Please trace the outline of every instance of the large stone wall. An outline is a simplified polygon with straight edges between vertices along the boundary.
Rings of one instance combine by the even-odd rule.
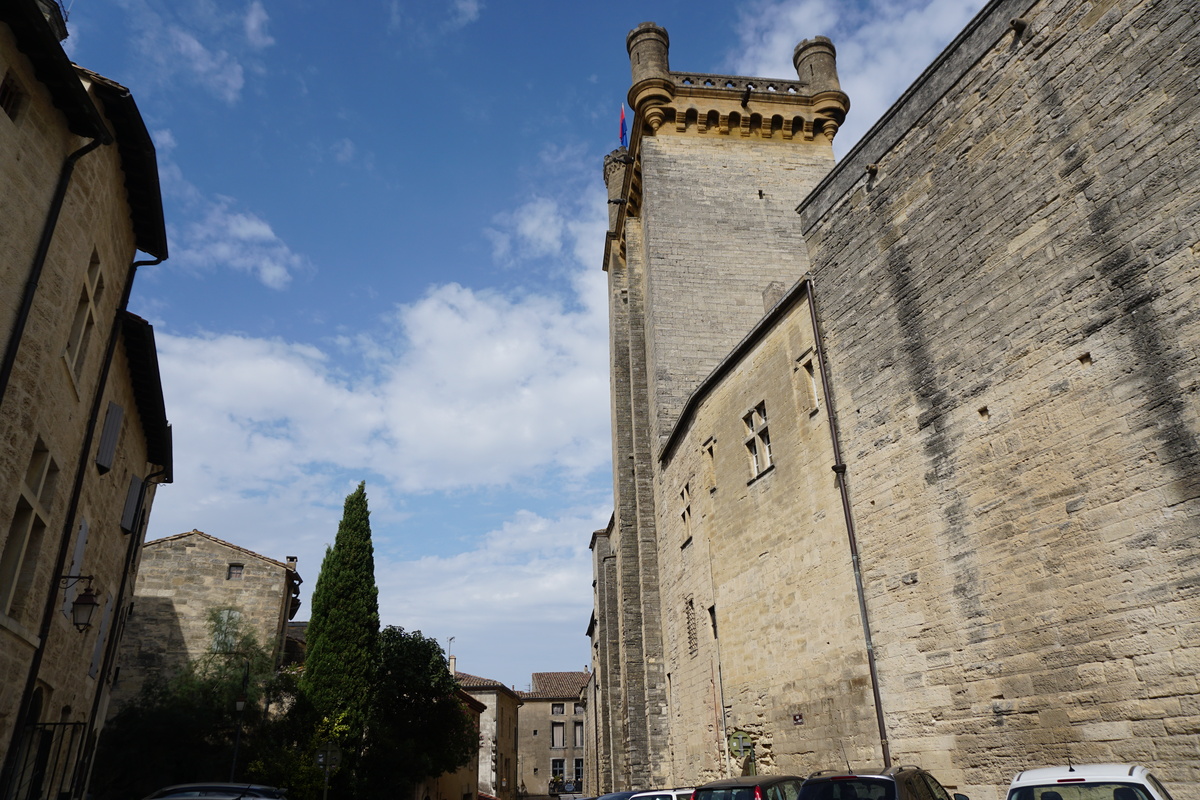
[[[168,677],[188,663],[214,651],[215,644],[209,618],[214,611],[229,609],[239,612],[241,629],[253,634],[258,644],[278,659],[290,600],[288,566],[197,531],[145,543],[134,589],[134,600],[119,656],[120,678],[114,689],[114,709],[136,695],[145,681],[159,676]],[[240,577],[231,578],[230,565],[242,565]]]
[[[114,143],[82,156],[71,176],[9,380],[0,393],[0,551],[9,553],[21,515],[31,510],[37,517],[9,609],[0,609],[0,752],[7,753],[9,770],[27,772],[35,754],[13,741],[22,698],[34,698],[28,723],[65,723],[81,730],[102,713],[113,641],[120,636],[123,596],[128,597],[130,556],[144,532],[145,514],[132,534],[120,527],[132,477],[143,479],[153,468],[132,375],[146,364],[130,362],[119,311],[137,244],[127,197],[127,167]],[[70,121],[39,77],[27,55],[19,49],[16,29],[0,20],[0,75],[15,79],[22,95],[15,118],[0,114],[0,287],[0,343],[7,349],[64,160],[87,141],[69,130]],[[70,624],[70,601],[87,588],[89,580],[61,582],[60,575],[92,575],[90,583],[99,603],[91,627],[81,633]],[[103,471],[95,465],[97,444],[111,402],[123,413],[112,468]],[[69,790],[74,758],[87,757],[88,744],[64,750],[63,773],[50,776],[40,791]],[[84,287],[89,291],[92,326],[86,338],[72,333]],[[80,83],[78,103],[93,103],[101,115],[105,108],[93,90]],[[64,78],[78,79],[65,54],[58,53]],[[156,489],[147,486],[143,506],[147,515]],[[5,20],[22,14],[16,2],[5,8]],[[52,46],[26,39],[19,44],[29,50]],[[111,341],[112,361],[103,385],[105,356]],[[41,457],[52,463],[51,469],[29,469]],[[67,359],[68,342],[81,342]]]
[[[873,153],[868,140],[801,209],[825,332],[878,650],[884,705],[896,759],[947,765],[950,781],[990,788],[1032,763],[1129,760],[1152,764],[1184,797],[1195,797],[1200,771],[1200,707],[1197,703],[1197,523],[1200,465],[1195,394],[1200,225],[1200,97],[1195,88],[1200,39],[1196,10],[1165,2],[1052,2],[996,3],[940,70],[961,73],[954,83],[911,101],[908,119],[888,120],[875,134],[889,146]]]
[[[613,335],[615,523],[597,552],[597,681],[610,731],[659,721],[606,688],[641,668],[643,698],[662,691],[667,734],[647,760],[661,759],[664,783],[687,783],[745,767],[725,760],[724,736],[735,727],[755,736],[761,768],[788,773],[877,759],[886,742],[894,763],[920,763],[976,800],[994,800],[1019,769],[1050,763],[1128,761],[1151,765],[1180,798],[1195,798],[1200,770],[1197,526],[1200,462],[1194,360],[1200,247],[1199,22],[1196,10],[1153,0],[994,0],[852,152],[800,204],[794,230],[771,231],[744,193],[750,161],[767,174],[785,150],[752,150],[747,139],[702,137],[681,146],[670,123],[636,135],[624,188],[640,187],[642,206],[617,217],[608,245]],[[775,297],[757,259],[780,243],[789,254],[788,286],[810,273],[767,318],[708,283],[701,264],[738,264],[760,295]],[[757,478],[749,474],[744,416],[766,403],[776,466]],[[825,356],[806,387],[807,289],[812,288]],[[877,678],[873,683],[853,569],[851,534],[858,547]],[[836,425],[845,483],[836,481],[829,425]],[[721,329],[722,302],[754,316]],[[723,170],[726,147],[748,155],[741,171]],[[623,773],[618,737],[610,747],[617,789]],[[656,641],[661,660],[646,659],[646,643]],[[731,267],[726,288],[745,291]],[[635,610],[642,629],[621,628]]]

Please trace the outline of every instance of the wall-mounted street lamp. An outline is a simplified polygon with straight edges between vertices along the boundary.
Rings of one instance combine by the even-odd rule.
[[[91,584],[94,579],[92,575],[66,575],[58,577],[64,589],[69,589],[81,580],[85,580],[89,583],[86,588],[76,596],[71,605],[72,622],[78,631],[83,632],[90,628],[92,619],[99,603]]]

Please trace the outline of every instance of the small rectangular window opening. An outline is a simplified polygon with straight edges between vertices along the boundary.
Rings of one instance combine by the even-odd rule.
[[[0,107],[9,118],[15,122],[24,103],[24,95],[11,71],[5,74],[3,79],[0,83]]]
[[[244,571],[244,565],[239,563],[231,563],[228,565],[227,576],[227,580],[242,580]]]

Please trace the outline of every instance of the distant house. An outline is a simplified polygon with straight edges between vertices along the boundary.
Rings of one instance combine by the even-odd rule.
[[[479,793],[479,757],[478,752],[462,767],[454,772],[427,779],[416,786],[411,796],[411,800],[477,800]],[[478,730],[481,716],[486,709],[485,705],[460,688],[457,696],[467,709]]]
[[[480,742],[478,784],[478,792],[503,800],[513,800],[517,797],[518,731],[518,709],[522,702],[519,693],[500,682],[456,671],[456,657],[450,656],[450,669],[465,692],[486,706],[480,717]]]
[[[549,672],[533,673],[530,691],[520,693],[522,703],[518,718],[518,738],[520,789],[528,797],[544,797],[562,794],[590,793],[590,789],[584,785],[585,759],[585,732],[587,712],[583,691],[591,676],[590,671],[576,672]]]
[[[17,800],[81,796],[105,703],[139,547],[158,484],[172,481],[172,441],[163,398],[152,326],[126,309],[137,269],[166,259],[167,244],[154,146],[131,94],[122,85],[72,64],[61,44],[68,34],[58,5],[50,0],[4,0],[0,5],[0,313],[0,754],[0,796]]]
[[[119,675],[114,687],[113,711],[136,695],[146,680],[177,671],[189,662],[224,647],[211,623],[212,615],[222,615],[252,634],[278,665],[284,660],[289,622],[299,608],[299,577],[294,556],[280,562],[197,530],[145,543],[131,610],[118,659]]]

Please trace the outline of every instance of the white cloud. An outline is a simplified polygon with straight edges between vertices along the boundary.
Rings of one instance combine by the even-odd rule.
[[[225,51],[213,51],[204,46],[194,35],[172,25],[165,32],[165,42],[170,52],[176,56],[199,84],[219,98],[232,105],[239,99],[244,83],[243,69],[234,56]]]
[[[332,147],[332,152],[336,161],[342,164],[349,163],[354,157],[356,148],[353,142],[347,138],[343,138],[336,142]]]
[[[192,221],[173,233],[176,251],[172,258],[173,265],[200,270],[209,270],[227,267],[253,275],[264,285],[279,291],[287,287],[296,271],[304,269],[306,263],[276,235],[269,224],[255,214],[232,210],[233,199],[221,197],[214,201],[203,201],[205,208],[202,213],[193,217]]]
[[[475,21],[479,18],[481,11],[484,6],[481,0],[454,0],[451,4],[451,16],[450,25],[455,28],[462,27]]]
[[[731,72],[777,78],[794,75],[790,56],[796,43],[816,35],[829,35],[836,47],[840,85],[851,101],[851,110],[833,145],[840,156],[849,150],[979,10],[986,0],[870,0],[865,3],[846,3],[839,0],[760,0],[741,9],[737,29],[741,56],[732,60]]]
[[[269,19],[267,13],[260,0],[253,0],[249,7],[243,20],[243,25],[247,41],[252,47],[260,49],[273,45],[275,41],[266,30]]]
[[[548,668],[580,669],[587,654],[584,630],[590,608],[588,534],[606,523],[609,446],[605,284],[594,242],[602,194],[565,211],[559,203],[544,203],[507,221],[504,230],[522,252],[553,253],[566,275],[567,296],[471,289],[455,284],[436,286],[373,326],[318,345],[234,335],[183,336],[159,331],[157,338],[164,391],[175,434],[175,485],[161,489],[154,508],[153,538],[197,527],[275,558],[298,554],[310,590],[337,525],[342,500],[359,478],[368,480],[383,621],[441,637],[455,635],[462,665],[513,683],[528,680],[520,671],[533,655]],[[598,507],[552,513],[507,509],[489,533],[472,534],[439,556],[408,521],[419,503],[453,504],[455,497],[507,496],[513,486],[531,495],[563,496],[579,487]],[[216,203],[215,239],[252,245],[277,241],[266,222]],[[524,223],[533,218],[555,220],[554,246]],[[561,642],[545,633],[578,627],[578,637]],[[482,607],[504,609],[500,615],[479,615]]]

